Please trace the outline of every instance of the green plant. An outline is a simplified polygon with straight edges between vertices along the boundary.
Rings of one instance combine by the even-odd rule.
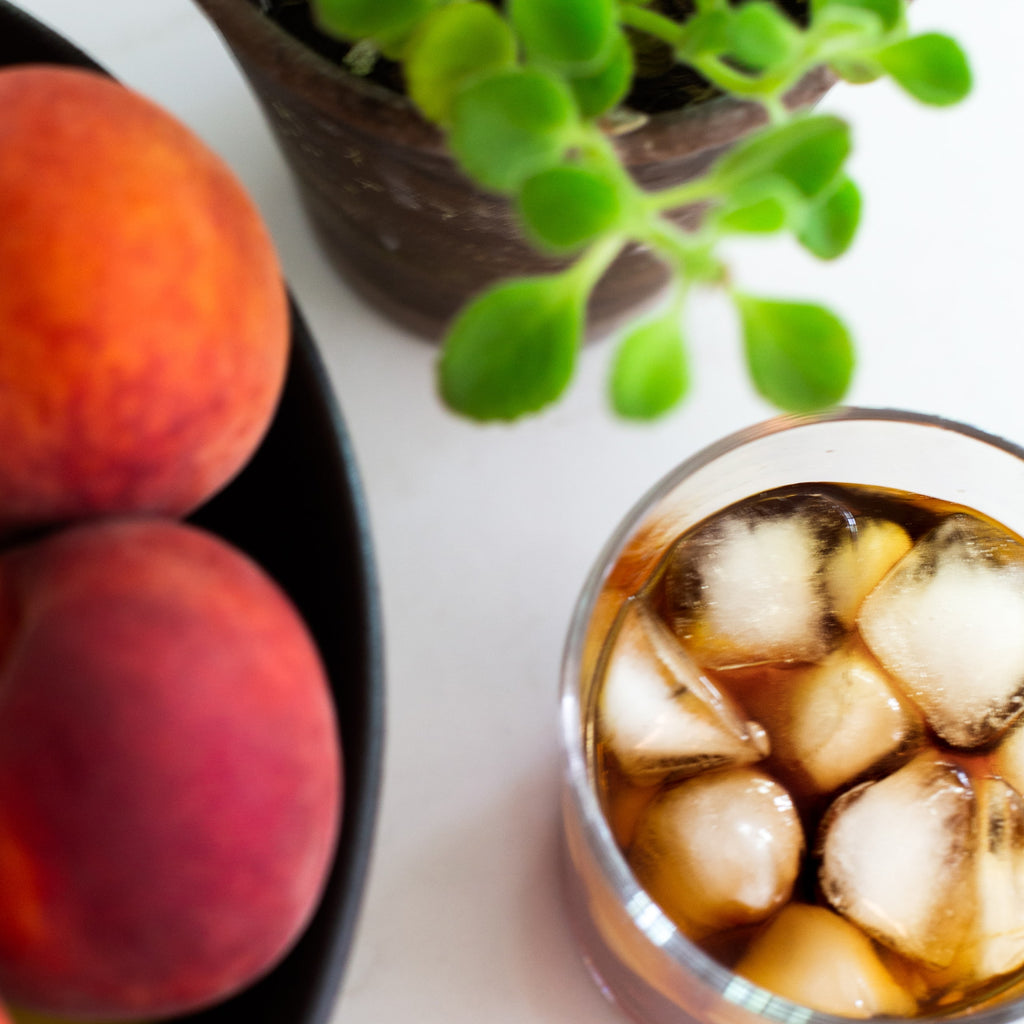
[[[649,0],[360,0],[309,0],[322,31],[353,43],[353,62],[378,53],[400,64],[408,94],[424,115],[444,129],[452,155],[479,185],[510,197],[528,237],[539,249],[566,257],[565,269],[549,275],[502,281],[469,303],[452,324],[439,360],[439,391],[449,407],[476,419],[509,419],[538,410],[559,397],[571,378],[584,330],[588,295],[617,255],[630,242],[646,246],[670,268],[668,297],[657,313],[626,329],[612,360],[609,400],[623,417],[653,419],[677,405],[689,388],[685,334],[686,304],[695,286],[721,286],[734,302],[752,383],[767,400],[785,411],[810,411],[840,402],[851,381],[855,348],[841,318],[820,305],[750,295],[732,280],[720,254],[724,238],[789,232],[812,254],[827,261],[844,253],[854,237],[860,215],[861,193],[844,168],[851,148],[850,127],[838,117],[788,108],[783,97],[804,75],[823,65],[846,81],[862,84],[888,75],[916,100],[938,106],[957,103],[971,89],[970,69],[960,46],[946,34],[910,32],[905,0],[808,0],[800,20],[766,0],[695,0],[674,13]],[[698,73],[717,91],[758,102],[766,113],[765,124],[719,159],[704,177],[655,192],[643,191],[625,172],[606,124],[630,89],[637,53],[654,48]],[[669,218],[670,210],[701,203],[704,212],[698,229],[685,231]]]

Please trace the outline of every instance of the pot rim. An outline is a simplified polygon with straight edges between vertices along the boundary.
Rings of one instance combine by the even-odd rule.
[[[407,97],[352,73],[304,44],[261,9],[259,0],[193,0],[213,24],[250,77],[278,80],[327,117],[339,114],[369,126],[400,123],[407,142],[425,150],[441,154],[447,152],[442,131],[422,117]],[[725,95],[677,109],[650,114],[635,128],[614,134],[614,142],[624,162],[632,165],[680,159],[705,150],[723,147],[767,121],[766,111],[756,102]],[[838,79],[823,66],[806,75],[787,95],[786,102],[791,107],[812,106],[828,92]],[[359,114],[359,107],[369,107],[370,113]]]

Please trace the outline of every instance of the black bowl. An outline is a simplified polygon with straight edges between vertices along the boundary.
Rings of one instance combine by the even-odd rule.
[[[208,1024],[328,1024],[337,997],[358,918],[375,827],[382,766],[384,700],[380,612],[377,583],[362,489],[345,426],[320,357],[295,302],[291,302],[292,350],[283,396],[270,430],[250,463],[229,485],[190,518],[227,539],[255,558],[288,591],[314,634],[329,675],[342,735],[345,778],[344,818],[339,845],[322,902],[315,917],[293,950],[274,970],[246,990],[214,1007],[176,1020]],[[69,42],[7,2],[0,0],[0,65],[36,62],[59,63],[104,70]]]

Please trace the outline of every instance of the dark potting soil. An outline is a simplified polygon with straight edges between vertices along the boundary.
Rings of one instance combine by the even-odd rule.
[[[712,98],[717,90],[692,68],[674,62],[667,47],[659,42],[634,37],[637,64],[633,87],[625,101],[627,107],[646,115],[683,107]],[[350,46],[323,33],[314,23],[308,0],[250,0],[292,35],[332,62],[343,64],[350,50]],[[382,58],[377,60],[368,77],[397,92],[405,92],[400,66]],[[693,10],[693,0],[655,0],[651,5],[672,18],[685,19]],[[806,22],[808,0],[776,0],[776,4],[800,25]],[[743,0],[730,0],[735,5]]]

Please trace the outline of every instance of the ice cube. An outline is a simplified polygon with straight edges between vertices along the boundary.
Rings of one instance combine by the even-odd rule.
[[[935,732],[953,746],[973,747],[989,743],[1024,710],[1024,546],[978,518],[955,513],[923,537],[865,600],[857,622],[869,647],[922,710]]]
[[[975,766],[970,768],[976,801],[976,826],[974,834],[974,870],[972,878],[976,903],[970,926],[951,963],[940,970],[920,970],[917,979],[931,999],[948,1008],[970,1000],[976,1003],[985,993],[987,983],[995,982],[1024,965],[1024,798],[1002,779],[980,774]]]
[[[611,639],[599,695],[598,730],[624,772],[637,779],[650,780],[666,776],[692,774],[712,767],[753,763],[768,753],[768,739],[759,724],[746,721],[736,705],[700,672],[664,623],[639,598],[627,601]]]
[[[1020,793],[1024,793],[1024,720],[1018,720],[1005,736],[1001,738],[999,743],[993,754],[993,766],[995,773]]]
[[[848,629],[852,628],[863,600],[887,573],[912,547],[910,536],[901,525],[886,519],[858,516],[856,520],[856,532],[843,539],[828,565],[828,587],[832,609],[839,621]]]
[[[967,955],[975,980],[986,980],[1009,972],[1024,964],[1024,801],[1016,790],[1000,779],[982,778],[975,785],[978,807],[977,860],[977,910],[974,922],[974,947]]]
[[[929,967],[942,968],[950,964],[967,935],[975,904],[973,881],[974,799],[971,787],[958,769],[934,752],[926,751],[892,774],[849,790],[832,803],[821,828],[819,878],[823,895],[837,911],[887,947]]]
[[[682,931],[696,939],[725,929],[762,921],[788,900],[800,867],[804,844],[802,827],[787,791],[767,774],[751,768],[736,768],[709,772],[668,787],[646,810],[627,856],[640,883]]]
[[[672,628],[700,663],[716,669],[769,662],[816,661],[831,649],[837,639],[837,624],[828,604],[825,568],[830,554],[851,534],[852,514],[824,495],[766,497],[720,515],[681,540],[669,555],[664,576],[666,614]]]
[[[840,916],[827,909],[800,903],[791,903],[782,909],[755,938],[735,968],[737,973],[758,985],[801,1005],[824,1012],[854,1018],[866,1018],[878,1015],[911,1016],[918,1010],[916,1000],[892,977],[867,935]]]
[[[883,669],[855,637],[816,665],[795,670],[785,680],[774,680],[761,687],[748,686],[743,695],[744,708],[764,726],[771,738],[773,767],[784,781],[809,794],[829,793],[863,776],[869,769],[913,751],[924,738],[923,720],[915,707],[897,692]]]

